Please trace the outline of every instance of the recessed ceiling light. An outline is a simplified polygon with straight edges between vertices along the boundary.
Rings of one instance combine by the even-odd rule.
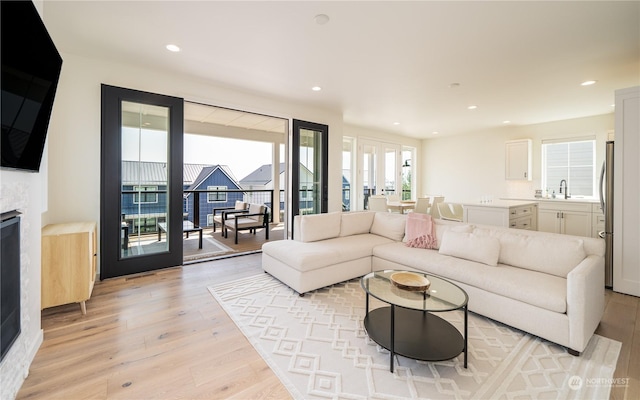
[[[469,110],[474,110],[478,108],[478,106],[476,105],[471,105],[467,107]]]
[[[435,135],[439,134],[439,132],[437,131],[433,131],[432,134]]]
[[[315,22],[320,25],[323,25],[329,22],[330,18],[325,14],[319,14],[314,17]]]
[[[316,86],[312,87],[312,90],[315,91],[321,91],[322,89],[322,88],[318,86]]]
[[[166,49],[172,52],[179,52],[181,50],[179,46],[172,44],[168,44],[167,46],[166,44]]]
[[[503,122],[504,124],[508,124],[512,122],[509,120],[504,120]]]
[[[401,122],[393,122],[393,125],[397,125],[396,126],[401,124],[399,123]]]
[[[587,80],[589,81],[585,81],[580,84],[583,86],[587,86],[595,84],[598,81],[592,80]]]

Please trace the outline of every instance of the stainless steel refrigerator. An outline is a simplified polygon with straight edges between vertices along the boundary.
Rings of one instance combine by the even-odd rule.
[[[609,288],[613,287],[613,242],[614,238],[613,229],[614,204],[613,200],[614,194],[614,141],[607,141],[605,153],[606,157],[601,170],[599,190],[600,198],[600,205],[605,217],[605,230],[598,234],[604,239],[606,244],[605,261],[605,286]]]

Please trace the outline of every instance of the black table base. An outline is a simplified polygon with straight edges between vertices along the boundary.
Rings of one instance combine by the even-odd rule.
[[[364,326],[370,338],[384,348],[391,352],[390,371],[393,372],[393,358],[395,353],[409,358],[426,361],[439,361],[452,359],[464,351],[464,367],[467,368],[466,333],[466,315],[467,311],[465,306],[465,337],[452,325],[443,319],[428,312],[408,309],[400,307],[391,306],[376,309],[368,312],[364,320]],[[395,321],[393,330],[391,326],[391,321]]]

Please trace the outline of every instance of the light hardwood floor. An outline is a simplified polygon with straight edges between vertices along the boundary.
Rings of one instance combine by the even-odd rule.
[[[42,317],[44,341],[31,367],[30,374],[18,394],[17,399],[228,399],[290,399],[286,389],[206,289],[209,285],[262,273],[260,253],[158,271],[154,273],[102,281],[96,284],[92,298],[87,303],[87,315],[81,315],[79,305],[67,305],[44,310]],[[611,399],[640,399],[640,303],[638,298],[607,291],[607,304],[604,317],[596,333],[621,341],[622,350],[614,377],[630,378],[628,384],[613,388]]]

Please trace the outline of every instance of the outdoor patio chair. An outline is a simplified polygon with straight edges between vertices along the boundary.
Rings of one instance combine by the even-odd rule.
[[[269,240],[269,209],[265,205],[253,204],[249,204],[248,212],[240,214],[235,214],[233,218],[230,218],[230,215],[224,214],[225,218],[224,225],[224,237],[227,238],[230,229],[235,231],[235,244],[238,244],[238,232],[242,230],[248,230],[255,234],[257,229],[264,228],[265,230],[265,239]]]
[[[224,235],[224,226],[225,214],[227,214],[227,218],[233,218],[236,214],[241,213],[248,212],[247,207],[248,203],[241,201],[236,201],[234,207],[230,207],[214,208],[212,212],[213,214],[213,232],[216,233],[216,225],[220,225],[221,229],[221,235],[225,236]]]

